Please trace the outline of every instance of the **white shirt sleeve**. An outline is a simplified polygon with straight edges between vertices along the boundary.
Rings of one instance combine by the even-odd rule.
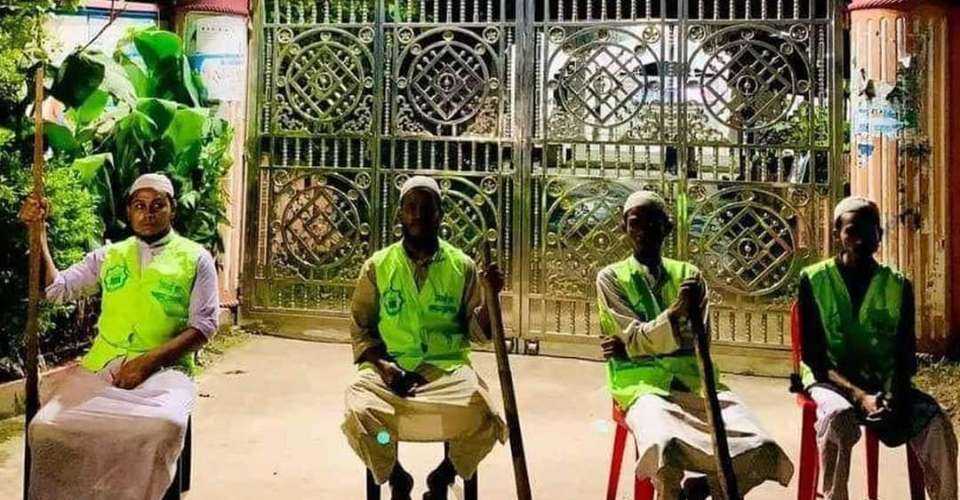
[[[602,314],[614,320],[613,322],[605,321],[600,322],[608,325],[602,333],[607,336],[617,336],[624,342],[627,353],[631,358],[670,354],[681,348],[666,311],[649,321],[644,321],[634,313],[612,269],[604,269],[598,274],[597,281],[598,299]]]
[[[55,279],[45,290],[45,297],[47,301],[54,303],[63,303],[77,300],[97,294],[100,290],[99,277],[105,254],[105,248],[101,247],[87,254],[81,261],[58,273]]]
[[[209,252],[203,250],[198,258],[195,279],[190,298],[188,325],[198,330],[209,339],[213,337],[217,331],[219,324],[219,288],[215,263]]]

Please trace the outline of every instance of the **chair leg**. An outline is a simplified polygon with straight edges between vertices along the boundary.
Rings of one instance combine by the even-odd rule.
[[[636,489],[635,494],[635,500],[654,500],[655,494],[655,489],[652,481],[649,477],[638,482],[635,486]]]
[[[801,437],[800,462],[798,476],[798,500],[815,500],[817,495],[819,466],[819,459],[814,427],[815,415],[813,408],[804,407],[803,411]]]
[[[618,485],[623,458],[627,433],[626,427],[618,424],[616,428],[612,453],[610,470],[609,474],[606,500],[616,500]]]
[[[182,455],[177,461],[173,480],[164,495],[162,500],[180,500],[181,498],[183,476]]]
[[[380,500],[381,496],[381,490],[379,485],[377,485],[375,481],[371,471],[368,469],[366,469],[366,500]]]
[[[655,493],[652,481],[649,477],[641,480],[636,474],[635,469],[632,474],[634,478],[634,500],[654,500],[654,495]],[[639,461],[639,448],[635,445],[634,447],[636,460]]]
[[[868,500],[878,500],[878,437],[872,432],[867,430],[865,439],[866,455],[867,477],[867,495]]]
[[[908,443],[907,446],[908,475],[910,484],[911,500],[925,500],[925,480],[923,470],[918,456],[913,448]]]
[[[181,477],[180,488],[181,492],[185,492],[189,491],[191,487],[192,467],[192,417],[188,417],[188,423],[185,437],[184,448],[181,454],[181,461],[180,466],[182,470]]]
[[[475,472],[471,478],[464,481],[464,496],[465,500],[477,500],[478,496],[478,472]]]

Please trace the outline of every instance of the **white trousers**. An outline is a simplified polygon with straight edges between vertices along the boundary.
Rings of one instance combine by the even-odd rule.
[[[180,371],[164,370],[153,375],[137,388],[130,390],[116,388],[110,383],[121,362],[115,361],[96,374],[78,366],[70,369],[55,386],[42,388],[44,403],[31,423],[28,432],[32,455],[29,498],[33,500],[155,500],[161,498],[172,482],[177,460],[182,450],[188,418],[194,404],[196,390],[192,380]]]
[[[431,382],[418,388],[414,396],[403,398],[392,392],[373,369],[361,369],[345,394],[345,418],[342,429],[350,445],[372,473],[378,485],[386,482],[397,462],[397,441],[426,442],[447,442],[450,446],[450,459],[458,474],[466,479],[472,477],[479,463],[492,449],[498,440],[502,443],[507,439],[506,425],[490,401],[486,385],[471,367],[464,366],[451,373],[430,375]]]
[[[845,500],[849,498],[847,485],[849,478],[852,449],[861,437],[861,429],[855,408],[847,399],[832,389],[818,384],[809,389],[810,396],[817,403],[817,420],[815,426],[820,454],[824,498],[828,500]],[[916,454],[921,464],[928,495],[931,500],[958,500],[957,479],[957,441],[951,424],[942,412],[934,417],[920,433],[909,440],[907,444]]]
[[[627,412],[626,421],[636,441],[639,454],[636,471],[638,477],[653,479],[659,500],[674,500],[679,497],[683,478],[691,473],[706,475],[712,491],[720,491],[713,449],[711,429],[708,422],[703,399],[697,394],[685,391],[671,391],[670,396],[644,395],[637,399]],[[760,426],[755,416],[733,392],[723,390],[718,395],[727,432],[728,442],[739,489],[743,495],[766,480],[774,480],[786,487],[793,474],[793,465],[784,452]]]

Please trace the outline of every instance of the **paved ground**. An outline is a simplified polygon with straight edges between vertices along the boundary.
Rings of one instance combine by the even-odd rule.
[[[200,379],[201,398],[194,419],[194,488],[187,498],[244,500],[283,499],[363,499],[363,470],[340,434],[343,389],[353,374],[348,346],[259,337],[231,352]],[[511,361],[518,388],[519,403],[534,493],[537,499],[579,500],[603,498],[613,435],[609,419],[610,400],[604,391],[602,364],[587,361],[514,356]],[[782,380],[731,376],[725,380],[748,402],[791,457],[798,456],[799,414]],[[480,468],[480,497],[486,499],[503,500],[515,498],[509,448],[497,447]],[[880,498],[891,500],[907,498],[905,457],[902,449],[881,451]],[[20,489],[22,441],[14,440],[0,451],[0,498],[18,498]],[[417,493],[421,491],[422,478],[438,461],[443,449],[438,445],[401,445],[401,457],[408,469],[418,475]],[[768,484],[753,491],[750,500],[795,499],[795,489]],[[496,368],[492,354],[476,354],[474,363],[498,395]],[[862,450],[858,448],[854,465],[851,498],[864,498]],[[627,473],[623,475],[620,498],[630,498]]]

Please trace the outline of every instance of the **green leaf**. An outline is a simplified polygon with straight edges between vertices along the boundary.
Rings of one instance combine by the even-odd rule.
[[[85,125],[99,118],[105,109],[109,101],[109,94],[101,90],[95,90],[83,103],[83,104],[75,109],[74,117],[79,125]]]
[[[161,64],[167,63],[172,60],[178,62],[183,53],[181,40],[177,35],[171,32],[159,29],[148,29],[134,35],[134,43],[138,52],[143,59],[148,71],[156,71]]]
[[[159,130],[166,130],[173,119],[176,111],[183,106],[174,101],[156,98],[144,98],[138,100],[136,109],[145,114],[152,120]]]
[[[79,150],[80,145],[76,140],[72,132],[68,127],[52,122],[45,122],[44,127],[44,133],[48,140],[51,147],[57,152],[71,154]]]
[[[163,134],[163,137],[171,142],[174,151],[179,152],[187,149],[199,143],[206,133],[208,126],[208,110],[204,108],[184,108],[176,111],[173,118],[168,127]]]
[[[89,185],[95,180],[103,168],[104,164],[108,161],[112,162],[112,155],[109,153],[102,153],[88,156],[74,160],[72,167],[77,169],[80,175],[80,179],[84,184]]]
[[[0,147],[10,142],[16,137],[16,133],[8,128],[0,127]]]
[[[197,191],[191,191],[186,193],[179,198],[179,204],[182,209],[187,210],[193,210],[196,208],[197,204],[200,199],[201,193]]]
[[[68,107],[78,107],[98,89],[104,79],[105,65],[95,57],[95,52],[75,52],[67,56],[59,68],[49,93]]]
[[[188,60],[185,56],[181,57],[182,77],[183,86],[189,96],[191,101],[190,105],[195,107],[201,105],[200,94],[196,82],[195,77],[189,64]]]
[[[133,87],[137,97],[149,97],[151,92],[150,87],[150,82],[143,68],[118,48],[114,56],[115,60],[123,69],[129,82]]]
[[[124,68],[119,64],[105,54],[99,53],[91,54],[91,57],[104,66],[104,74],[100,89],[112,95],[119,101],[127,103],[131,105],[136,101],[137,93],[134,84],[130,81]]]

